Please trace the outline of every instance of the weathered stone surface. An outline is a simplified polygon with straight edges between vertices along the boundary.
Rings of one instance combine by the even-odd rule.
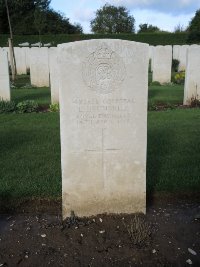
[[[26,64],[26,69],[29,70],[30,70],[30,54],[31,48],[27,47],[25,47],[21,49],[25,50],[25,54]]]
[[[16,63],[16,67],[17,73],[18,75],[25,74],[27,73],[26,62],[26,54],[24,48],[16,47],[14,47],[15,59]]]
[[[0,49],[0,99],[7,100],[9,101],[10,99],[10,87],[9,72],[8,57],[7,52],[2,49]]]
[[[156,46],[153,51],[154,51],[153,56],[153,81],[157,81],[161,83],[162,84],[171,82],[171,74],[172,56],[172,46],[168,45],[169,46]]]
[[[187,61],[186,68],[185,84],[184,89],[184,103],[185,105],[189,105],[191,104],[191,100],[196,98],[200,100],[200,46],[195,45],[191,45],[188,49],[187,54],[187,58],[186,63]]]
[[[57,61],[58,49],[57,47],[52,47],[50,48],[49,49],[49,62],[50,80],[51,98],[51,102],[52,104],[57,103],[59,103],[59,74]]]
[[[118,40],[92,40],[59,45],[60,96],[61,149],[62,177],[63,219],[73,210],[78,216],[86,216],[104,213],[122,213],[145,212],[146,204],[146,150],[147,128],[147,105],[149,49],[147,44]]]
[[[40,87],[49,86],[49,71],[48,52],[48,48],[43,48],[45,47],[39,48],[34,47],[30,49],[30,72],[31,84],[35,86]]]
[[[180,45],[173,45],[173,59],[175,59],[179,60],[179,55]]]
[[[179,67],[179,71],[185,71],[186,67],[186,58],[187,50],[189,47],[189,45],[182,45],[181,47],[180,45],[179,52],[179,62],[180,60]]]
[[[7,52],[8,57],[8,61],[10,65],[10,56],[9,47],[3,47],[2,49]]]

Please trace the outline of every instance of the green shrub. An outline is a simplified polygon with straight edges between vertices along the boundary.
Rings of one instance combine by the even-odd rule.
[[[152,86],[161,86],[160,82],[156,81],[154,81],[149,84]]]
[[[185,71],[181,71],[177,73],[176,73],[173,78],[173,82],[177,84],[184,84],[185,80]]]
[[[172,62],[172,71],[174,72],[178,72],[178,68],[180,63],[180,61],[176,59],[173,59]]]
[[[16,109],[16,105],[14,101],[8,101],[0,100],[0,113],[7,113],[14,112]]]
[[[51,34],[41,35],[41,39],[42,43],[47,43],[51,42],[55,45],[68,42],[79,41],[83,40],[108,38],[115,39],[121,39],[139,42],[147,43],[151,45],[182,45],[187,43],[188,33],[184,32],[185,33],[157,33],[123,34],[55,34],[57,35]],[[38,42],[38,35],[14,35],[14,46],[18,46],[19,43],[26,42],[33,43]],[[0,40],[0,46],[7,46],[7,41],[10,35],[2,34]]]
[[[59,110],[59,104],[57,103],[53,104],[50,104],[49,108],[50,106],[50,111],[53,112],[58,112]]]
[[[38,109],[38,104],[33,100],[24,100],[26,101],[19,102],[16,107],[17,108],[16,112],[17,110],[17,113],[27,113],[36,112]]]

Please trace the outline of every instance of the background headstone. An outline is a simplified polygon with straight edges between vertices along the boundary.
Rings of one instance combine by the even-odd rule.
[[[186,58],[187,50],[189,47],[189,45],[182,45],[181,47],[180,45],[179,52],[179,61],[180,61],[178,70],[181,71],[185,71],[186,67]]]
[[[9,70],[8,57],[7,52],[2,49],[0,49],[0,100],[6,100],[10,101],[10,87]]]
[[[69,216],[72,210],[79,216],[86,216],[104,213],[122,213],[145,212],[146,204],[146,151],[147,129],[147,105],[149,46],[145,44],[121,40],[100,39],[59,45],[60,101],[61,152],[62,174],[63,217]]]
[[[30,52],[31,48],[27,47],[25,47],[21,49],[25,50],[25,55],[26,63],[26,67],[27,71],[30,70]]]
[[[186,68],[185,84],[184,89],[184,103],[185,105],[189,105],[191,104],[191,100],[196,98],[196,99],[200,100],[200,46],[195,45],[191,45],[188,49],[187,53]]]
[[[16,62],[16,67],[17,73],[18,75],[25,74],[27,73],[26,62],[26,56],[25,49],[23,48],[18,47],[14,47],[15,58]]]
[[[160,82],[162,84],[171,82],[171,76],[172,58],[172,46],[168,45],[169,46],[156,46],[153,51],[153,75],[152,80]]]
[[[179,57],[180,45],[173,45],[173,59],[179,60]]]
[[[48,87],[49,85],[49,71],[48,48],[43,48],[45,47],[39,48],[34,47],[30,49],[30,75],[31,83],[33,86],[42,87]]]
[[[53,47],[49,48],[49,62],[50,80],[51,98],[51,102],[52,104],[59,103],[59,74],[57,61],[58,49],[57,47]]]

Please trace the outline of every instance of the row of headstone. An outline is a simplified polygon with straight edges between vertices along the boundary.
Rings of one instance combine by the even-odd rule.
[[[18,74],[25,74],[29,68],[30,70],[30,77],[32,85],[38,87],[49,86],[50,84],[51,90],[51,103],[59,103],[59,82],[58,80],[59,74],[57,66],[57,47],[45,48],[25,48],[14,47],[15,53],[17,70]],[[198,74],[196,74],[196,76],[193,80],[193,86],[190,77],[195,77],[195,71],[198,73],[198,65],[196,62],[195,70],[196,71],[192,70],[193,66],[194,59],[191,59],[192,55],[191,51],[195,50],[196,56],[198,60],[198,45],[194,45],[190,46],[173,46],[173,59],[177,59],[182,63],[178,69],[182,70],[186,67],[186,80],[185,85],[184,104],[189,104],[192,97],[194,98],[199,96],[199,87]],[[151,60],[151,69],[153,73],[152,77],[154,81],[158,81],[162,84],[171,82],[172,47],[172,46],[149,46],[149,57]],[[8,47],[5,47],[0,49],[7,53],[9,59]],[[188,59],[183,59],[187,57],[187,50],[188,52]],[[192,89],[190,89],[194,87],[196,91]],[[194,93],[187,93],[192,92]]]
[[[187,45],[174,45],[173,47],[171,46],[150,46],[149,51],[149,57],[151,61],[150,68],[153,74],[152,79],[153,81],[157,81],[161,83],[162,84],[171,82],[171,69],[172,59],[175,59],[179,61],[179,64],[178,71],[186,71],[186,67],[187,49],[191,46]]]

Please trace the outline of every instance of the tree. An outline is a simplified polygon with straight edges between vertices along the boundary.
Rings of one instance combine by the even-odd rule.
[[[189,26],[187,30],[189,34],[188,33],[188,37],[187,42],[190,43],[200,43],[200,9],[196,11],[195,15],[192,19],[189,24]]]
[[[195,15],[192,19],[189,24],[188,31],[191,32],[200,32],[200,9],[196,11]]]
[[[109,34],[116,33],[132,33],[136,30],[134,26],[135,20],[133,16],[129,15],[129,11],[124,7],[122,6],[116,7],[111,5],[105,4],[104,6],[96,11],[96,17],[90,23],[92,32],[97,33],[111,33]]]
[[[178,33],[185,32],[184,26],[180,24],[176,25],[174,29],[174,33]]]
[[[32,34],[32,35],[40,33],[40,34],[49,33],[80,33],[83,29],[79,26],[81,25],[77,26],[70,23],[68,18],[67,18],[61,13],[57,12],[50,8],[50,4],[51,0],[7,0],[9,8],[10,14],[11,23],[13,26],[13,34]],[[5,0],[0,0],[0,34],[8,34],[9,30],[6,11]]]
[[[41,35],[44,29],[45,29],[46,23],[47,22],[46,19],[46,13],[43,11],[39,9],[41,8],[37,7],[35,10],[34,15],[34,23],[35,27],[37,30],[39,34],[39,39],[41,43]]]
[[[138,33],[149,33],[158,32],[161,30],[156,26],[154,26],[150,24],[144,23],[146,24],[140,24],[139,27]]]

